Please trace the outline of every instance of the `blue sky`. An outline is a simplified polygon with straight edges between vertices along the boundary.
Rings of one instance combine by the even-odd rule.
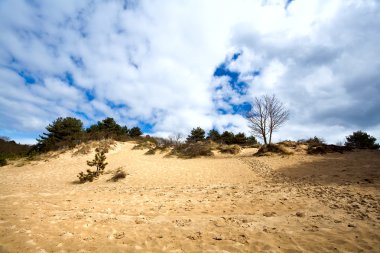
[[[0,134],[24,143],[32,143],[50,122],[61,116],[77,116],[88,126],[107,117],[112,117],[122,125],[139,126],[147,133],[162,136],[180,133],[186,134],[194,127],[250,133],[244,114],[252,107],[253,97],[275,93],[290,111],[290,121],[274,136],[275,140],[296,139],[320,136],[333,143],[344,140],[345,136],[361,128],[380,139],[380,116],[378,112],[380,89],[380,33],[380,1],[334,0],[330,1],[302,0],[171,1],[167,0],[116,1],[37,1],[5,0],[0,2],[0,98]]]

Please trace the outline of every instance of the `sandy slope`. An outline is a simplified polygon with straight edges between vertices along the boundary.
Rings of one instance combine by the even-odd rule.
[[[94,183],[73,184],[79,171],[86,169],[86,160],[92,158],[93,154],[73,157],[71,153],[66,153],[46,161],[40,161],[22,166],[10,165],[0,169],[0,252],[380,252],[380,152],[367,151],[321,156],[294,155],[289,157],[252,157],[253,150],[246,150],[239,156],[220,156],[187,160],[172,158],[165,158],[160,154],[148,156],[142,151],[131,150],[133,143],[123,143],[108,154],[109,171],[122,166],[130,174],[122,182],[107,182],[111,174],[104,175]]]

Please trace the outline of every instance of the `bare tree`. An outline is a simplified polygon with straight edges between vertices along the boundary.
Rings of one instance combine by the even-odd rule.
[[[181,144],[182,141],[184,137],[182,133],[176,133],[173,135],[169,136],[169,141],[175,145],[177,145]]]
[[[264,144],[268,144],[268,136],[269,138],[269,145],[272,141],[272,135],[274,131],[275,131],[287,121],[289,117],[289,111],[284,108],[283,104],[279,101],[275,95],[270,96],[266,95],[259,98],[256,96],[252,110],[248,113],[247,118],[250,127],[254,135],[263,139]]]

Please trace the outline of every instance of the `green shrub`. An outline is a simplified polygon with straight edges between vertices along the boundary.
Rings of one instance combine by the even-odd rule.
[[[149,149],[146,153],[145,151],[145,155],[154,155],[155,154],[157,149],[156,148],[153,148]]]
[[[272,153],[284,155],[290,155],[294,153],[292,152],[285,147],[281,145],[275,144],[268,144],[266,145],[262,145],[259,149],[255,155],[258,156],[262,156],[267,155]]]
[[[371,136],[365,132],[360,131],[356,131],[358,132],[355,132],[351,135],[347,136],[346,139],[345,146],[352,148],[365,149],[379,149],[380,147],[380,146],[377,142],[376,144],[376,138],[372,136]]]
[[[83,137],[84,132],[83,131],[83,123],[78,119],[70,117],[63,118],[59,117],[51,124],[46,127],[47,133],[43,133],[37,141],[36,149],[41,152],[46,152],[52,150],[56,150],[68,147],[73,147],[80,143]]]
[[[86,174],[82,172],[79,173],[78,176],[80,183],[90,182],[94,182],[92,181],[99,176],[96,172],[97,171],[92,171],[89,169],[87,169],[87,174]]]
[[[5,158],[1,157],[0,158],[0,167],[7,165],[7,160]]]
[[[298,143],[302,143],[310,145],[320,145],[325,144],[325,140],[324,139],[320,137],[314,136],[313,138],[305,139],[298,140]]]
[[[171,155],[175,155],[182,158],[192,158],[202,156],[212,156],[213,154],[211,149],[212,149],[210,144],[205,142],[198,142],[194,143],[191,143],[181,144],[173,148],[170,154]]]
[[[238,154],[241,150],[241,147],[240,146],[235,144],[236,145],[220,145],[218,148],[218,150],[222,153],[234,154]]]
[[[277,144],[284,146],[285,147],[295,148],[297,147],[299,143],[295,141],[287,140],[283,141],[282,141]]]
[[[246,144],[247,140],[247,138],[244,133],[241,132],[235,135],[234,136],[233,140],[233,144],[243,145]]]
[[[204,141],[205,139],[205,132],[202,128],[198,127],[193,129],[192,129],[191,133],[187,138],[187,142],[191,142],[196,143],[194,142]]]
[[[352,149],[351,147],[343,146],[331,145],[323,144],[317,145],[313,144],[315,145],[309,145],[307,150],[307,154],[312,154],[310,155],[319,154],[333,153],[336,152],[341,153],[345,152],[352,151]]]
[[[246,145],[253,146],[257,146],[258,142],[256,138],[253,136],[248,136],[246,139]]]
[[[152,149],[156,148],[156,144],[149,141],[139,141],[137,145],[136,145],[131,149],[135,150]]]
[[[128,132],[128,133],[131,138],[135,138],[141,136],[143,134],[139,127],[135,127],[131,128]]]
[[[221,138],[222,143],[224,143],[228,145],[233,144],[235,140],[235,136],[232,132],[226,131],[225,130],[222,134],[220,140]]]
[[[86,174],[82,172],[79,173],[78,176],[80,183],[84,183],[88,181],[91,182],[100,175],[104,173],[105,168],[108,163],[105,162],[106,158],[105,153],[108,152],[108,149],[96,148],[96,152],[95,157],[92,161],[87,161],[87,165],[92,167],[96,167],[96,171],[92,171],[89,169],[87,169],[87,174]]]
[[[213,129],[208,132],[207,140],[208,140],[216,142],[220,142],[221,137],[219,132],[217,130]]]

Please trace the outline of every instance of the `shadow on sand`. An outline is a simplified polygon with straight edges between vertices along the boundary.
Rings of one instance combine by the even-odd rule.
[[[339,154],[329,154],[321,156],[317,161],[305,162],[300,164],[282,168],[277,171],[274,176],[274,181],[285,180],[290,183],[305,183],[327,185],[331,184],[342,185],[356,185],[380,188],[380,151],[374,150],[361,150]]]

